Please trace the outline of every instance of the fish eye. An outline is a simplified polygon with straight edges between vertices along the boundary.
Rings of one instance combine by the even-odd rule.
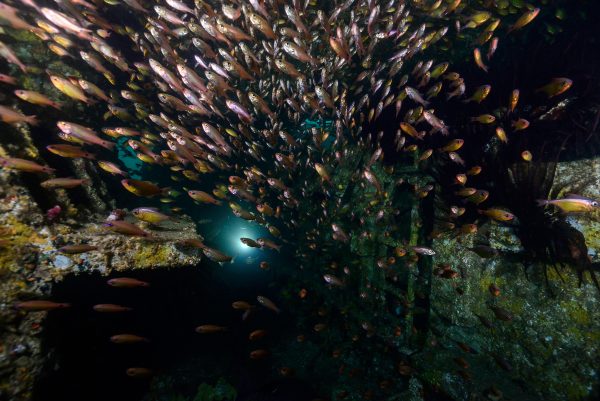
[[[598,207],[599,203],[596,201],[594,201],[590,204],[594,207]]]

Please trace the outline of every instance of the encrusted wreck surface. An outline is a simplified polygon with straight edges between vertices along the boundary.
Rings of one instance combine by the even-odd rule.
[[[507,399],[530,400],[587,400],[590,395],[598,393],[598,363],[600,355],[600,293],[586,271],[581,285],[576,271],[570,266],[549,266],[542,264],[524,265],[521,259],[509,257],[523,251],[513,226],[489,222],[479,227],[479,233],[458,239],[446,237],[434,241],[435,264],[448,264],[460,274],[456,279],[433,278],[431,294],[433,318],[439,331],[433,338],[440,339],[419,363],[427,373],[427,381],[438,385],[454,399],[467,400],[471,392],[492,392],[498,389]],[[600,197],[596,183],[600,178],[600,163],[597,159],[559,163],[551,194],[554,199],[571,192],[595,198]],[[583,233],[592,261],[598,261],[598,214],[594,213],[566,216],[567,223]],[[500,254],[487,258],[478,256],[471,248],[482,241],[482,234]],[[450,358],[457,362],[453,372],[449,372],[447,362]],[[547,284],[544,275],[544,268],[548,276]]]
[[[53,222],[49,220],[32,198],[27,188],[21,184],[20,174],[3,169],[0,174],[0,293],[0,400],[29,400],[35,378],[40,373],[44,360],[40,345],[40,333],[46,312],[26,313],[15,308],[16,302],[33,299],[48,299],[52,292],[53,285],[68,275],[95,272],[106,274],[137,269],[173,268],[198,264],[201,258],[199,251],[182,248],[176,244],[180,239],[197,237],[194,225],[190,219],[180,219],[164,223],[159,227],[144,227],[153,237],[149,239],[132,237],[106,232],[101,223],[107,215],[76,213],[71,218],[66,212]],[[76,255],[64,255],[56,250],[62,246],[82,243],[97,246],[98,250]]]
[[[594,158],[558,163],[557,168],[557,176],[555,180],[552,193],[557,197],[561,197],[571,193],[576,193],[594,199],[600,199],[600,186],[596,185],[600,182],[600,159]],[[583,233],[588,247],[588,252],[593,262],[600,262],[600,209],[596,209],[593,213],[575,214],[567,217],[567,221],[575,228]]]

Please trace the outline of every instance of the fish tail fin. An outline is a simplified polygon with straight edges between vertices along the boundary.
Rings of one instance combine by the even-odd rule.
[[[113,85],[115,84],[115,79],[114,75],[110,72],[106,72],[102,74],[109,82],[110,83]]]
[[[25,121],[29,124],[34,126],[39,124],[39,122],[36,115],[30,115],[32,116],[27,116]]]
[[[541,207],[547,206],[550,202],[551,201],[539,199],[537,201],[536,199],[536,204]]]

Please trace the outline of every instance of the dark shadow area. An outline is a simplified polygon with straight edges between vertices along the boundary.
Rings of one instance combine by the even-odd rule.
[[[272,371],[270,359],[258,361],[249,360],[249,351],[258,348],[266,348],[277,339],[285,326],[286,314],[277,315],[259,306],[247,320],[242,320],[242,312],[231,307],[232,301],[243,300],[255,304],[257,294],[272,296],[268,288],[260,288],[260,282],[254,281],[252,287],[230,289],[225,276],[233,272],[220,270],[218,266],[204,264],[199,266],[168,270],[132,272],[123,275],[106,277],[99,274],[70,276],[55,286],[52,297],[73,304],[70,309],[48,314],[43,333],[43,349],[50,355],[34,390],[34,401],[64,400],[115,401],[141,400],[150,389],[152,379],[131,377],[125,373],[129,367],[143,367],[151,369],[155,375],[167,374],[176,393],[193,397],[200,383],[213,381],[223,376],[235,386],[241,386],[239,393],[252,394],[270,384]],[[106,283],[110,278],[122,276],[133,277],[150,283],[150,287],[130,288],[113,288]],[[124,333],[134,334],[148,338],[151,342],[135,344],[115,344],[110,341],[111,336]],[[116,304],[132,308],[130,312],[114,313],[101,313],[93,310],[93,305],[104,303]],[[196,326],[212,324],[228,327],[224,332],[202,335],[195,332]],[[267,329],[270,336],[256,343],[248,343],[248,333],[258,328]]]

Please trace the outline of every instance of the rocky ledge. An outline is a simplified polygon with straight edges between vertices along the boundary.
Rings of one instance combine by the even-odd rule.
[[[96,272],[106,275],[116,272],[126,272],[136,269],[161,269],[195,265],[201,261],[201,253],[197,250],[178,246],[178,240],[197,237],[194,224],[189,218],[179,218],[161,223],[159,227],[142,227],[150,234],[146,239],[108,232],[102,223],[107,216],[89,214],[87,218],[82,218],[83,213],[65,213],[52,220],[38,206],[17,172],[0,169],[0,400],[30,400],[33,384],[43,365],[44,357],[40,343],[40,334],[46,314],[51,312],[25,312],[14,307],[19,302],[28,300],[51,299],[53,285],[68,275]],[[90,252],[71,255],[61,253],[58,248],[74,244],[87,244],[98,248]]]

